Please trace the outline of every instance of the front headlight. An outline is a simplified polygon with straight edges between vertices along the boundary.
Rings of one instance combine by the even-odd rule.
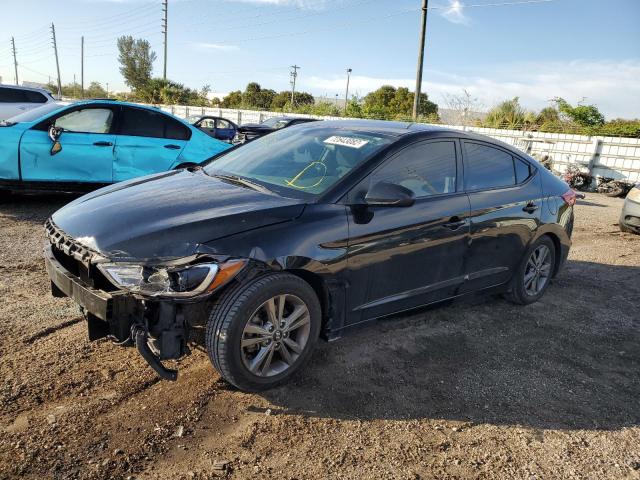
[[[99,264],[98,268],[116,287],[149,296],[191,297],[212,291],[225,283],[239,272],[247,261],[241,260],[234,260],[223,263],[205,263],[175,267],[149,266],[126,263],[107,263]]]
[[[628,194],[626,198],[632,201],[640,203],[640,185],[637,185],[637,186],[631,189]]]

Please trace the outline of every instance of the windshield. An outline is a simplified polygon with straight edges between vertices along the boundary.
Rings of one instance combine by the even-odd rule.
[[[384,147],[392,142],[392,138],[384,135],[356,130],[326,127],[304,128],[295,127],[275,132],[237,148],[219,157],[205,167],[205,173],[214,176],[219,175],[236,176],[257,182],[285,196],[304,197],[321,195],[342,178],[361,164],[365,162]]]
[[[32,109],[20,114],[10,118],[6,120],[6,123],[10,123],[31,122],[36,120],[45,115],[61,108],[66,105],[59,103],[53,102],[55,103],[49,103],[39,107]]]

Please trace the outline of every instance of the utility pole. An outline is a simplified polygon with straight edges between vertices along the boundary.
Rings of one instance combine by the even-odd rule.
[[[81,74],[80,72],[81,78],[81,98],[84,98],[84,36],[81,36]]]
[[[349,68],[347,70],[347,80],[345,96],[345,102],[344,109],[346,110],[348,102],[349,87],[350,75],[353,69]]]
[[[290,67],[293,69],[290,73],[291,78],[290,82],[292,86],[291,95],[291,106],[293,110],[294,104],[294,99],[295,89],[297,74],[297,70],[302,68],[296,65],[294,65]]]
[[[421,90],[423,67],[424,51],[425,46],[426,26],[428,6],[428,0],[422,0],[422,7],[421,28],[418,60],[416,78],[415,94],[413,108],[413,119],[416,120],[418,116],[419,107]]]
[[[164,15],[162,25],[162,32],[164,36],[164,59],[163,74],[163,78],[166,82],[167,76],[167,38],[168,16],[168,0],[163,0],[163,9]]]
[[[109,82],[106,82],[106,97],[109,98]]]
[[[62,98],[62,88],[60,74],[59,62],[57,46],[55,30],[54,24],[52,22],[51,27],[52,35],[52,39],[55,56],[57,72],[58,99]]]
[[[19,84],[17,64],[15,42],[14,37],[11,37],[12,49],[14,62],[15,76],[15,84],[17,85]]]

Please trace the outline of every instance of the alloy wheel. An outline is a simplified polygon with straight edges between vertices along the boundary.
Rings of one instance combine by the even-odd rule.
[[[306,304],[298,296],[287,294],[283,294],[273,297],[265,302],[251,315],[244,328],[241,341],[241,354],[244,365],[252,374],[262,377],[269,377],[280,374],[290,368],[298,359],[303,352],[309,338],[311,323],[310,313]]]
[[[523,279],[524,285],[524,289],[527,295],[532,296],[538,295],[544,288],[549,280],[552,269],[552,257],[549,248],[543,244],[533,250],[527,262]]]

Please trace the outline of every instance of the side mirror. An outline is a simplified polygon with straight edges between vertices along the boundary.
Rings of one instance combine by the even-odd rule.
[[[373,185],[369,190],[365,196],[365,201],[366,205],[371,206],[402,207],[407,207],[413,205],[415,201],[413,192],[405,187],[385,181],[381,181]]]
[[[61,143],[60,143],[59,139],[63,131],[63,129],[52,124],[49,126],[48,133],[49,137],[53,143],[50,153],[52,155],[59,153],[62,149]]]

